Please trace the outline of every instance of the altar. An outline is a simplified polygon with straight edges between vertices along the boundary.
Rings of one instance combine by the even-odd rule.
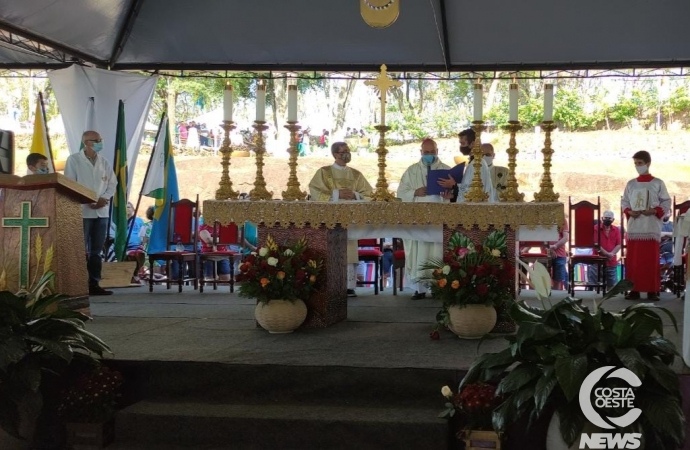
[[[335,202],[206,200],[203,205],[204,219],[208,224],[218,220],[221,224],[251,222],[258,224],[258,243],[261,248],[269,234],[278,241],[293,241],[302,237],[307,237],[309,247],[315,250],[324,261],[324,273],[320,289],[307,303],[309,313],[303,326],[309,328],[323,328],[347,319],[346,272],[347,239],[402,237],[446,244],[453,232],[458,231],[467,235],[475,242],[479,242],[494,229],[504,229],[507,235],[508,249],[517,249],[517,239],[530,240],[556,240],[556,227],[564,222],[563,204],[556,202],[526,203],[415,203],[393,202]],[[517,252],[509,252],[508,259],[515,265]]]

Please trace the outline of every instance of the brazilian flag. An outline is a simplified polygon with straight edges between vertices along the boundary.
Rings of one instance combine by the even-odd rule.
[[[124,101],[120,100],[118,110],[117,127],[115,143],[115,157],[114,172],[118,182],[116,192],[113,199],[113,219],[116,229],[114,248],[115,254],[118,261],[124,261],[127,244],[127,236],[128,232],[127,219],[127,191],[128,181],[127,158],[125,123]]]

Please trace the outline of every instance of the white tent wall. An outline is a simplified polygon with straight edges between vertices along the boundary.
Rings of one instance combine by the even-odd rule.
[[[81,138],[87,123],[93,123],[92,128],[100,133],[104,143],[102,154],[112,165],[114,160],[114,151],[117,121],[118,101],[123,99],[125,106],[125,122],[127,142],[127,158],[130,180],[132,177],[145,127],[146,121],[157,81],[157,76],[147,76],[89,68],[74,65],[68,68],[51,72],[49,76],[65,126],[66,136],[70,154],[78,152],[80,148]],[[88,112],[90,97],[94,98],[92,115]]]

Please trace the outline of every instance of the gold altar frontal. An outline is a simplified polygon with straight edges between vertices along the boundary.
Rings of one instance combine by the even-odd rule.
[[[279,241],[307,238],[309,246],[317,252],[324,262],[324,275],[320,290],[307,303],[309,312],[304,327],[311,328],[327,327],[347,318],[346,274],[348,227],[374,225],[403,226],[442,226],[444,246],[454,231],[466,233],[473,241],[478,242],[494,229],[506,230],[509,249],[515,248],[515,231],[522,227],[534,228],[561,226],[564,220],[564,205],[558,202],[526,203],[417,203],[395,202],[318,202],[296,201],[228,201],[206,200],[203,207],[205,222],[235,223],[252,222],[257,224],[259,248],[263,245],[269,234]],[[509,252],[508,258],[515,264],[515,253]],[[376,238],[385,236],[370,236]]]

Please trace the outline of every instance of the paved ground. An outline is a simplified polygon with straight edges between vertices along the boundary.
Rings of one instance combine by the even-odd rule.
[[[429,337],[439,306],[436,300],[411,301],[409,289],[394,297],[390,288],[375,297],[372,289],[358,288],[359,297],[348,300],[348,320],[325,329],[303,330],[287,335],[272,335],[256,326],[253,315],[254,301],[229,293],[228,287],[200,294],[189,286],[179,295],[176,289],[166,290],[164,286],[156,286],[152,294],[145,287],[117,289],[113,296],[92,298],[91,314],[95,319],[86,326],[110,345],[116,359],[143,360],[210,361],[244,364],[326,365],[366,367],[405,367],[467,369],[478,353],[504,349],[505,341],[501,339],[485,341],[478,350],[476,341],[461,340],[444,330],[439,341],[432,341]],[[683,302],[670,294],[662,294],[659,304],[671,310],[682,328]],[[680,348],[682,329],[675,331],[666,318],[665,334]],[[606,305],[609,310],[621,309],[632,304],[619,296],[608,301]],[[599,298],[594,293],[582,292],[577,296],[587,299]],[[530,302],[536,302],[531,291],[525,291],[523,297]],[[674,367],[680,372],[686,372],[679,358]],[[564,298],[565,292],[555,291],[553,300]]]

